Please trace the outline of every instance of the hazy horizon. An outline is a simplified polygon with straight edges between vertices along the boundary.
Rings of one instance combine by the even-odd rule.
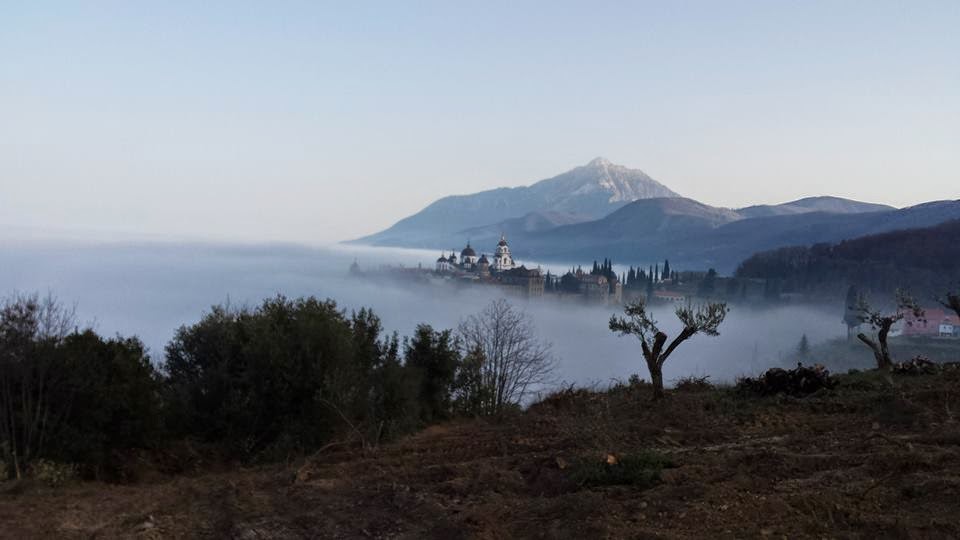
[[[73,235],[321,244],[359,237],[385,228],[443,196],[534,183],[601,157],[644,172],[686,197],[724,208],[782,202],[807,196],[832,195],[902,207],[930,200],[955,198],[960,162],[960,32],[960,4],[948,2],[732,3],[498,3],[471,6],[442,3],[345,5],[293,2],[264,6],[172,3],[148,6],[109,2],[93,4],[60,2],[3,6],[0,53],[0,227],[25,231],[59,231]]]

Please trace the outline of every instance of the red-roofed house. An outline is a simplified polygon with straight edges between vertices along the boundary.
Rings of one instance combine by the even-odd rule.
[[[907,315],[904,320],[903,331],[903,335],[910,336],[929,336],[956,337],[960,336],[960,320],[954,312],[939,308],[925,309],[923,317],[918,319],[914,317],[912,313]]]

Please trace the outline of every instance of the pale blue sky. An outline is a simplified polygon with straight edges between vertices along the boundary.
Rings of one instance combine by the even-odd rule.
[[[646,172],[680,193],[714,205],[739,206],[827,193],[898,205],[960,196],[960,2],[719,2],[256,2],[0,2],[0,226],[216,239],[321,242],[349,238],[381,229],[443,195],[526,183],[557,174],[600,155]]]

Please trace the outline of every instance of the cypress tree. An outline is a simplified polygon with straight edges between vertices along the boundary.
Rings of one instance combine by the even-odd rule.
[[[854,329],[860,325],[861,321],[857,310],[859,298],[859,291],[855,285],[850,285],[848,289],[845,302],[845,306],[843,320],[847,327],[847,336],[849,340],[852,337]]]
[[[808,339],[806,334],[803,334],[798,346],[797,351],[797,356],[801,359],[807,359],[810,354],[810,348]]]

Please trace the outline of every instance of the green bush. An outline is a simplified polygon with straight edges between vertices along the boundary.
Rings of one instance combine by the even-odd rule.
[[[47,469],[46,461],[76,463],[85,474],[96,476],[110,468],[112,452],[135,447],[146,447],[157,440],[160,424],[159,380],[141,342],[134,338],[104,339],[91,330],[76,331],[72,310],[65,309],[51,297],[42,299],[34,295],[9,298],[0,309],[0,417],[0,457],[9,476],[16,476],[31,468]]]
[[[151,362],[142,343],[137,338],[103,338],[91,330],[76,331],[72,313],[50,297],[16,296],[0,304],[0,476],[46,475],[54,484],[70,470],[83,476],[112,479],[122,475],[129,451],[157,448],[174,440],[201,442],[221,459],[274,460],[318,448],[336,438],[347,437],[366,445],[397,437],[432,422],[451,417],[453,385],[460,363],[459,348],[451,333],[420,325],[413,339],[401,346],[398,335],[384,336],[379,318],[367,308],[348,315],[331,300],[271,298],[252,310],[215,306],[195,324],[181,327],[166,348],[166,360],[158,371]]]
[[[450,331],[434,331],[430,325],[422,324],[417,326],[414,336],[405,346],[405,365],[413,371],[419,380],[419,398],[421,417],[424,424],[447,419],[451,416],[452,400],[452,388],[457,370],[460,364],[459,344],[454,340]]]
[[[665,456],[652,451],[644,451],[637,453],[614,458],[610,456],[602,460],[585,460],[578,463],[572,468],[571,478],[578,486],[587,487],[622,485],[629,485],[644,488],[649,488],[659,483],[662,470],[673,466],[672,462]]]
[[[311,298],[291,300],[278,296],[251,310],[216,306],[195,325],[181,327],[166,349],[168,422],[175,435],[196,437],[222,445],[229,454],[240,459],[279,458],[288,453],[313,449],[341,435],[360,436],[367,444],[412,428],[419,413],[415,405],[417,388],[398,359],[397,337],[383,338],[380,321],[371,311],[363,309],[349,317],[331,300]]]
[[[43,483],[51,487],[58,487],[78,479],[79,475],[78,466],[71,464],[67,464],[50,461],[42,459],[35,459],[30,465],[29,476],[33,479]]]
[[[68,419],[51,438],[52,446],[48,454],[60,460],[84,465],[89,475],[113,474],[113,454],[117,451],[135,448],[148,448],[157,444],[162,435],[162,410],[160,398],[160,378],[146,353],[144,345],[136,338],[114,338],[105,340],[91,330],[69,335],[62,344],[63,359],[58,369],[62,370],[63,384],[59,399],[70,405]]]

